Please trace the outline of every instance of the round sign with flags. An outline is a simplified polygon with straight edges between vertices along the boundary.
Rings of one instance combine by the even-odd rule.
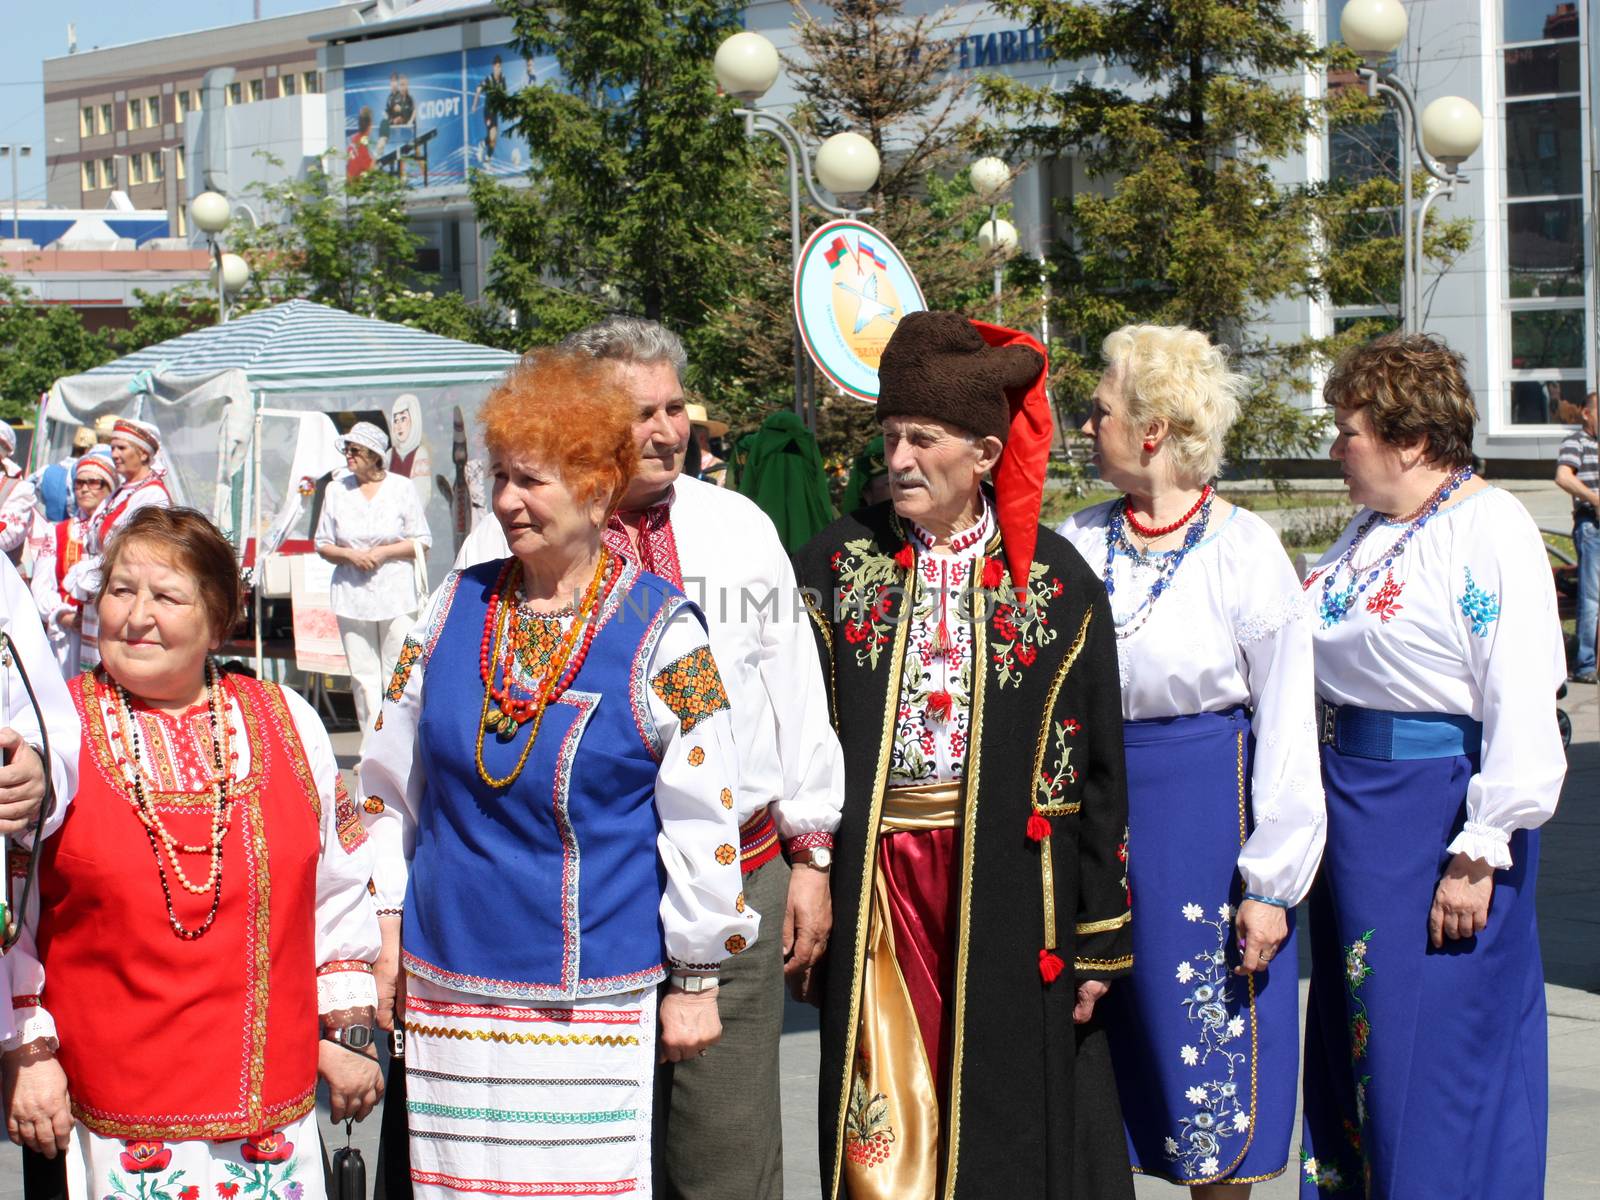
[[[862,221],[846,218],[825,223],[811,235],[800,255],[793,285],[797,324],[806,350],[820,371],[841,390],[872,403],[879,397],[878,366],[884,348],[903,316],[926,307],[920,287],[901,254],[882,234]]]

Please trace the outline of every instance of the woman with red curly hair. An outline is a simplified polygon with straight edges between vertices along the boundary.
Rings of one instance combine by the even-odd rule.
[[[511,556],[450,574],[405,644],[360,768],[386,949],[379,966],[380,1023],[405,1031],[411,1180],[415,1193],[649,1195],[654,1063],[701,1055],[720,1037],[716,985],[720,963],[754,941],[759,921],[742,896],[734,790],[740,785],[726,697],[698,610],[673,586],[605,548],[601,535],[638,465],[633,409],[611,363],[549,349],[530,354],[491,395],[481,412],[493,479],[493,506]]]

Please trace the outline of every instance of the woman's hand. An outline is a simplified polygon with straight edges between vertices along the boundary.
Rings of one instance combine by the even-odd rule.
[[[1471,938],[1485,929],[1492,899],[1494,869],[1485,862],[1456,853],[1437,886],[1429,917],[1429,928],[1431,943],[1435,949],[1442,948],[1445,940]]]
[[[717,1006],[716,989],[691,994],[671,986],[660,1003],[660,1043],[657,1062],[680,1062],[703,1054],[721,1038],[721,1026]]]
[[[59,613],[56,618],[56,622],[59,628],[69,631],[76,630],[79,625],[79,614],[77,609],[69,607]]]
[[[0,1073],[3,1077],[3,1097],[7,1115],[6,1128],[11,1140],[51,1159],[66,1150],[73,1123],[66,1076],[47,1042],[37,1041],[0,1056]]]
[[[382,940],[379,956],[374,964],[374,974],[377,991],[377,1003],[376,1020],[379,1027],[391,1033],[403,1023],[405,1000],[405,977],[400,965],[402,918],[391,916],[379,917]]]
[[[1074,1024],[1086,1024],[1092,1017],[1097,1001],[1109,992],[1109,983],[1093,980],[1085,980],[1077,985],[1075,1003],[1073,1011]]]
[[[347,548],[345,552],[345,561],[350,565],[363,572],[369,572],[375,570],[380,564],[380,560],[375,552],[363,549]]]
[[[44,799],[46,779],[45,769],[39,753],[26,743],[17,731],[8,727],[0,730],[0,751],[4,756],[6,765],[0,766],[0,836],[14,835],[28,830]]]
[[[1240,905],[1236,917],[1236,929],[1241,951],[1241,963],[1233,969],[1233,974],[1242,976],[1265,970],[1288,937],[1287,913],[1284,908],[1254,900],[1245,899]]]
[[[374,1046],[358,1052],[323,1039],[319,1043],[319,1076],[328,1083],[330,1098],[330,1118],[336,1123],[350,1119],[361,1121],[370,1113],[383,1094],[383,1082]]]

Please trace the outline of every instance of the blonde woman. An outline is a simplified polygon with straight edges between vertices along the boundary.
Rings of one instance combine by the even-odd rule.
[[[1106,1017],[1135,1170],[1189,1187],[1195,1197],[1242,1200],[1251,1182],[1277,1176],[1286,1166],[1293,1121],[1298,1050],[1296,966],[1292,910],[1307,892],[1319,863],[1325,830],[1314,726],[1312,635],[1297,579],[1275,534],[1261,519],[1218,498],[1212,486],[1245,382],[1203,334],[1182,327],[1128,326],[1110,335],[1102,346],[1106,367],[1082,432],[1093,439],[1100,476],[1125,494],[1073,516],[1061,530],[1103,579],[1111,599],[1121,674],[1129,801],[1129,880],[1137,917],[1132,926],[1136,969]]]

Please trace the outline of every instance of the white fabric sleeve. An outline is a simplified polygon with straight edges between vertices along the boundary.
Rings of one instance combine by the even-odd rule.
[[[377,911],[381,917],[402,914],[419,810],[427,786],[418,732],[426,670],[428,630],[443,622],[460,572],[452,572],[429,599],[412,631],[405,638],[371,735],[367,738],[358,770],[360,808],[370,838]]]
[[[759,676],[775,717],[784,793],[771,807],[782,840],[796,849],[830,845],[839,824],[844,792],[844,764],[841,746],[830,721],[825,678],[791,563],[774,531],[770,539],[768,577],[776,590],[776,611],[762,613]]]
[[[64,606],[56,578],[56,540],[54,527],[50,528],[50,536],[38,543],[33,562],[33,573],[28,585],[37,611],[47,631],[55,625],[58,615]]]
[[[1468,783],[1465,826],[1447,848],[1503,870],[1513,865],[1508,841],[1515,830],[1537,828],[1555,813],[1567,765],[1555,717],[1556,693],[1565,677],[1565,659],[1552,576],[1542,538],[1520,504],[1515,512],[1492,522],[1489,529],[1478,528],[1457,553],[1450,583],[1461,638],[1465,639],[1467,664],[1481,696],[1483,730],[1479,772]]]
[[[1309,608],[1287,559],[1274,547],[1282,566],[1269,581],[1258,579],[1244,591],[1247,597],[1263,596],[1262,607],[1248,612],[1235,628],[1250,697],[1255,744],[1251,778],[1251,803],[1255,827],[1239,854],[1238,867],[1248,897],[1291,908],[1305,898],[1320,864],[1326,836],[1325,805],[1316,732],[1313,639]]]
[[[4,983],[3,1002],[6,1010],[0,1014],[0,1051],[8,1051],[42,1039],[50,1043],[52,1049],[57,1046],[57,1033],[52,1016],[39,1002],[44,988],[44,972],[36,950],[36,937],[39,914],[39,899],[36,889],[20,919],[21,932],[15,945],[0,958],[0,983]]]
[[[405,496],[400,502],[401,528],[401,537],[421,543],[424,549],[431,548],[432,539],[430,530],[420,498],[415,488],[410,481],[406,481]]]
[[[31,529],[37,494],[32,483],[26,480],[19,480],[0,508],[0,551],[10,554],[20,548],[26,540]]]
[[[329,738],[312,706],[298,694],[282,690],[318,791],[322,812],[321,851],[317,867],[315,917],[318,1007],[319,1013],[377,1005],[372,965],[379,953],[381,939],[374,905],[368,889],[372,865],[366,830],[343,782]]]
[[[315,548],[327,545],[338,545],[337,512],[339,497],[344,490],[336,474],[324,490],[322,503],[312,541]]]
[[[0,562],[0,613],[37,700],[50,741],[49,769],[56,799],[43,830],[45,837],[58,828],[76,788],[80,741],[79,721],[56,658],[41,623],[33,597],[8,559]],[[15,665],[0,673],[0,696],[5,704],[4,725],[16,730],[28,744],[44,749],[40,723]]]
[[[706,972],[717,970],[725,959],[755,943],[760,919],[743,898],[739,832],[735,801],[739,772],[730,713],[726,706],[710,712],[694,711],[675,693],[672,682],[675,670],[717,671],[704,630],[692,606],[683,601],[658,641],[648,668],[651,713],[660,739],[660,762],[654,796],[660,830],[656,844],[667,878],[659,910],[671,965]],[[703,677],[696,691],[705,694]]]

